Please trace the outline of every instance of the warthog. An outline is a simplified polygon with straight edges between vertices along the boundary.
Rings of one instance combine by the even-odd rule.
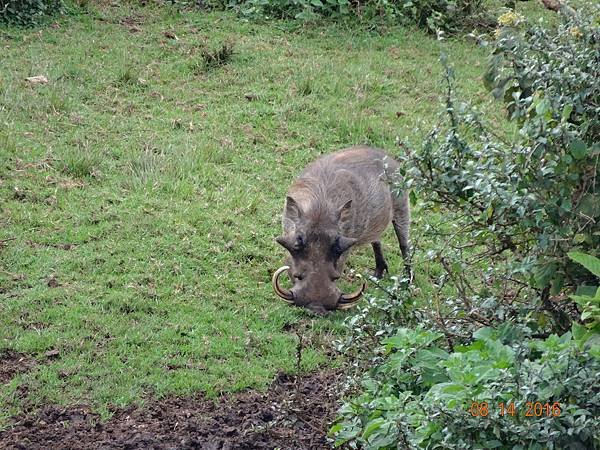
[[[375,277],[380,278],[388,268],[381,249],[380,235],[392,221],[408,274],[410,210],[407,195],[397,197],[390,188],[390,182],[399,176],[396,171],[399,164],[381,150],[362,146],[357,146],[324,156],[307,166],[288,191],[282,219],[283,235],[275,240],[290,252],[284,266],[274,273],[272,279],[273,287],[278,296],[288,303],[308,308],[318,313],[351,307],[358,301],[367,286],[365,282],[354,294],[343,294],[336,285],[351,248],[370,243],[375,255]],[[281,286],[279,279],[282,273],[287,270],[293,285],[289,290]]]

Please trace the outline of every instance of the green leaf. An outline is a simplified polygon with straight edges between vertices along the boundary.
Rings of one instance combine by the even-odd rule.
[[[341,427],[341,429],[336,432],[334,447],[339,447],[343,445],[347,442],[356,439],[360,431],[359,427],[354,426],[351,428],[349,428],[346,423],[346,427]]]
[[[573,106],[571,104],[567,104],[564,108],[562,114],[562,118],[563,122],[568,121],[573,110]]]
[[[591,415],[590,411],[589,411],[585,409],[579,408],[574,411],[572,411],[569,413],[573,416],[587,415]]]
[[[589,217],[596,217],[600,216],[600,197],[594,193],[590,193],[583,196],[580,200],[577,206],[576,211],[585,215]],[[584,235],[584,241],[587,240],[589,235]]]
[[[597,258],[591,255],[575,251],[572,251],[568,253],[569,258],[585,267],[589,271],[597,277],[600,277],[600,259]]]
[[[550,102],[547,100],[549,99],[537,97],[536,100],[538,101],[534,101],[536,114],[540,116],[544,116],[546,112],[550,110],[551,109]]]
[[[584,141],[580,139],[575,139],[569,144],[569,149],[574,158],[578,160],[583,159],[587,155],[588,149]]]
[[[593,303],[600,304],[600,298],[596,296],[592,297],[593,296],[582,295],[584,296],[578,295],[572,295],[569,297],[579,304],[583,306],[591,305]]]
[[[371,435],[376,431],[382,427],[385,422],[385,419],[381,418],[380,418],[373,420],[367,424],[363,433],[362,437],[364,440],[368,440]]]
[[[534,276],[537,287],[542,288],[546,287],[553,279],[556,273],[557,265],[553,262],[548,263],[543,263],[537,266],[534,272]]]
[[[413,191],[411,190],[409,193],[409,198],[411,206],[415,206],[417,202],[417,194]]]
[[[455,383],[447,383],[449,384],[442,383],[446,385],[441,389],[441,392],[448,394],[452,394],[464,391],[466,389],[465,386]]]
[[[331,435],[333,435],[341,430],[342,430],[343,426],[342,423],[337,423],[330,428],[329,433]]]
[[[482,327],[473,333],[473,337],[477,339],[484,340],[486,340],[494,337],[495,336],[494,329],[490,327]]]
[[[580,296],[585,296],[592,297],[596,296],[597,291],[598,287],[596,286],[591,286],[581,285],[583,286],[578,286],[575,295]]]
[[[572,328],[572,332],[573,338],[577,343],[580,349],[583,349],[586,343],[593,333],[585,328],[585,327],[577,323],[573,323]]]

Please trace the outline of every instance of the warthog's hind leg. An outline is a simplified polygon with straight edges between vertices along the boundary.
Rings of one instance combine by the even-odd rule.
[[[404,262],[405,273],[408,279],[412,282],[411,253],[409,238],[410,212],[408,200],[408,196],[404,195],[403,197],[395,199],[394,216],[392,223],[397,237]]]
[[[383,255],[380,241],[376,241],[371,244],[374,252],[375,260],[375,265],[374,277],[380,280],[383,276],[384,272],[388,270],[387,264]]]

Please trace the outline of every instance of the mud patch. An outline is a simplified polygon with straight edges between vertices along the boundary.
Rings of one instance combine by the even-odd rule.
[[[194,449],[199,450],[262,449],[308,450],[329,449],[326,434],[337,409],[340,374],[336,372],[325,372],[300,378],[280,375],[266,392],[250,391],[221,398],[216,402],[197,396],[187,398],[175,397],[149,402],[144,407],[131,407],[114,411],[113,417],[105,423],[100,422],[99,416],[85,407],[69,407],[47,406],[34,417],[23,417],[16,419],[10,428],[0,433],[0,448],[17,449],[128,449]]]
[[[0,385],[7,383],[16,375],[29,370],[36,365],[35,359],[21,353],[10,351],[0,351]]]

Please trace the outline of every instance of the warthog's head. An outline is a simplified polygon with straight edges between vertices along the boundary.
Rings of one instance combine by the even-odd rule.
[[[290,252],[290,257],[286,259],[286,264],[275,272],[272,279],[274,291],[286,302],[307,308],[320,314],[335,309],[347,309],[356,303],[366,287],[365,282],[358,291],[352,294],[343,294],[336,285],[336,281],[341,275],[348,250],[358,241],[339,233],[339,224],[351,206],[351,201],[346,202],[342,208],[332,213],[321,209],[313,209],[304,213],[294,199],[287,196],[284,223],[288,221],[288,226],[284,226],[284,235],[275,240]],[[287,270],[293,285],[289,290],[281,286],[279,276]]]

